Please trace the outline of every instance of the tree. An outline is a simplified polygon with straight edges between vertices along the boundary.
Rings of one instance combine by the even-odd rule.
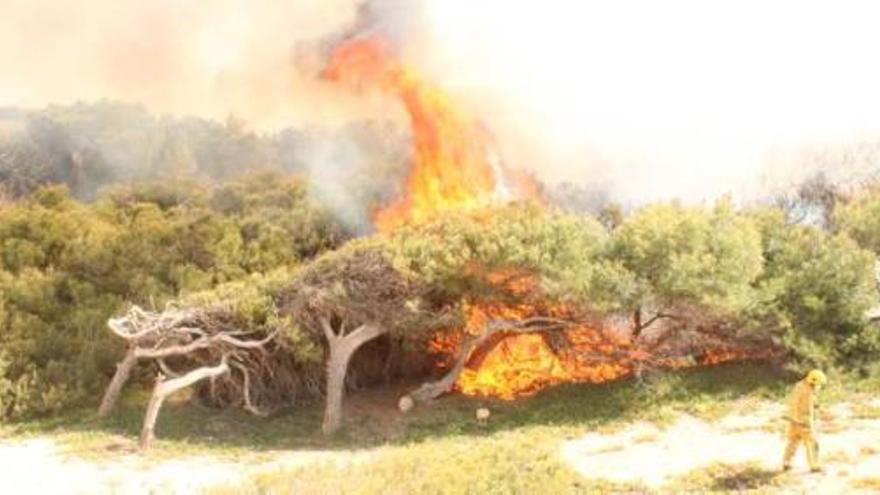
[[[630,216],[613,234],[612,246],[608,255],[624,273],[617,272],[617,288],[621,309],[631,311],[633,336],[638,337],[656,322],[666,319],[685,320],[689,306],[731,314],[748,305],[754,298],[752,284],[762,270],[761,240],[758,230],[748,219],[736,214],[728,201],[721,201],[714,208],[684,207],[674,203],[648,206]]]
[[[802,223],[814,225],[827,230],[831,228],[833,223],[832,218],[836,205],[846,199],[846,194],[842,185],[834,182],[823,172],[817,172],[798,184],[793,191],[778,194],[774,200],[775,206],[786,212],[788,223]]]
[[[427,224],[399,229],[390,236],[395,266],[454,297],[495,297],[500,294],[487,275],[511,270],[535,275],[549,297],[576,298],[598,307],[606,303],[600,287],[601,281],[599,276],[606,268],[599,256],[604,250],[608,237],[603,227],[593,219],[547,210],[534,204],[513,204],[505,207],[460,214],[451,214]]]
[[[342,421],[342,404],[349,362],[356,351],[367,342],[386,334],[401,334],[415,328],[428,331],[447,321],[445,307],[431,307],[426,288],[400,273],[390,263],[382,247],[374,242],[353,242],[341,249],[318,259],[303,270],[287,293],[287,299],[282,305],[283,310],[303,326],[315,334],[323,335],[327,345],[326,368],[326,405],[322,429],[326,435],[338,431]]]
[[[836,365],[859,369],[863,368],[880,354],[880,335],[866,320],[866,311],[876,303],[877,297],[874,275],[875,257],[844,234],[831,235],[813,226],[788,224],[780,210],[763,210],[751,213],[762,231],[765,271],[755,283],[761,290],[761,303],[750,311],[751,319],[775,330],[775,340],[794,357],[796,365]]]
[[[844,234],[856,241],[864,248],[870,250],[876,254],[880,254],[880,191],[875,188],[870,188],[861,191],[853,196],[849,202],[838,204],[833,214],[833,223],[837,232]]]

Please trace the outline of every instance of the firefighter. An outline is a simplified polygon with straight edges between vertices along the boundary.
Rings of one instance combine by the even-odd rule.
[[[819,466],[818,453],[818,444],[815,438],[815,396],[821,386],[827,382],[827,378],[822,371],[815,369],[809,372],[806,377],[796,384],[789,398],[787,415],[785,418],[788,422],[786,434],[787,442],[785,449],[783,461],[783,470],[789,470],[791,466],[791,461],[800,444],[804,444],[809,465],[812,472],[819,472],[823,469]]]

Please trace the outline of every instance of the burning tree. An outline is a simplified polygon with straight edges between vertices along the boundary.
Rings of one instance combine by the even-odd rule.
[[[465,324],[430,336],[428,346],[448,372],[444,377],[413,392],[414,400],[428,400],[453,388],[469,394],[486,394],[510,398],[534,392],[550,384],[565,381],[600,381],[623,375],[625,367],[610,362],[617,357],[622,364],[630,355],[630,350],[620,346],[620,339],[600,322],[602,314],[613,307],[601,282],[612,268],[602,257],[608,237],[602,226],[593,220],[552,212],[535,205],[513,205],[444,217],[436,221],[394,232],[391,236],[397,259],[401,266],[460,304],[465,314]]]

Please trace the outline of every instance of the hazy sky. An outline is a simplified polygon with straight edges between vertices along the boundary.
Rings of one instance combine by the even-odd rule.
[[[769,165],[807,145],[833,145],[880,135],[880,66],[878,62],[880,1],[722,1],[424,0],[425,26],[405,49],[405,57],[471,105],[498,134],[508,159],[534,169],[547,179],[568,178],[609,183],[622,198],[647,199],[676,196],[693,200],[752,190]],[[287,2],[230,0],[73,1],[55,0],[0,0],[0,105],[34,105],[106,97],[144,102],[153,111],[218,116],[236,113],[263,127],[345,119],[354,113],[374,111],[377,101],[358,106],[357,97],[300,79],[291,62],[293,44],[337,30],[352,22],[356,0],[292,0]]]

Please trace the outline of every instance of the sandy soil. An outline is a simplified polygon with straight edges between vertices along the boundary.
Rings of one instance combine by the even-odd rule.
[[[342,451],[279,452],[271,455],[272,462],[246,463],[207,457],[185,457],[158,462],[146,460],[135,454],[129,453],[100,460],[89,460],[66,454],[58,444],[47,438],[0,442],[0,465],[4,466],[0,487],[0,493],[15,494],[138,494],[151,493],[174,494],[199,494],[207,487],[240,484],[249,476],[261,472],[297,466],[312,462],[338,460],[343,463],[360,459],[365,454]]]
[[[736,411],[718,421],[708,422],[684,414],[672,424],[663,428],[650,424],[639,423],[610,434],[591,433],[563,443],[560,447],[563,458],[575,469],[587,478],[600,478],[622,482],[640,482],[651,488],[660,489],[671,479],[714,463],[731,465],[754,463],[769,469],[779,469],[784,442],[783,407],[775,404],[746,402],[739,404]],[[794,461],[791,492],[820,494],[855,493],[851,484],[853,480],[880,476],[880,419],[859,419],[850,405],[840,404],[821,413],[819,439],[825,472],[810,475],[803,450],[799,450]],[[880,407],[880,400],[875,400],[873,406]]]
[[[379,451],[283,451],[261,455],[259,459],[237,461],[207,456],[191,456],[158,461],[143,458],[131,451],[119,450],[99,459],[66,452],[64,445],[47,438],[0,440],[0,493],[105,494],[141,494],[145,493],[196,494],[207,487],[240,484],[253,474],[319,462],[368,462]],[[731,465],[754,463],[769,469],[779,469],[783,444],[782,406],[752,401],[739,403],[734,412],[717,421],[709,422],[685,414],[663,428],[647,423],[637,423],[612,433],[591,433],[559,444],[561,457],[586,478],[598,478],[622,482],[640,482],[650,488],[662,490],[665,484],[676,477],[715,463]],[[796,456],[790,492],[823,494],[854,493],[851,481],[880,476],[880,417],[859,417],[856,404],[840,404],[821,412],[820,445],[826,472],[809,475],[803,450]],[[880,399],[861,404],[880,409]]]

